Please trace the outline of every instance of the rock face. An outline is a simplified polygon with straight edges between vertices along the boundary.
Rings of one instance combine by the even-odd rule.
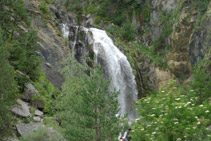
[[[29,111],[29,107],[28,103],[25,102],[20,99],[19,98],[16,102],[18,103],[13,107],[11,111],[15,114],[22,117],[30,117],[30,115],[31,115]]]
[[[52,19],[50,20],[43,20],[39,5],[40,5],[40,2],[36,0],[24,0],[24,2],[27,8],[28,12],[32,15],[33,15],[32,22],[32,28],[37,31],[38,31],[38,35],[40,39],[40,42],[36,43],[40,46],[40,51],[35,53],[38,55],[42,58],[43,62],[42,69],[46,74],[48,80],[58,88],[61,88],[61,86],[64,80],[62,76],[59,73],[59,72],[61,68],[61,63],[64,59],[67,53],[70,52],[69,48],[67,44],[65,44],[65,39],[58,35],[60,31],[59,27],[59,23],[55,21],[57,21],[56,13],[60,15],[57,16],[63,15],[57,11],[55,7],[51,6],[50,9],[52,13]]]
[[[202,22],[201,26],[199,27],[200,29],[196,31],[196,32],[192,34],[190,42],[190,51],[189,49],[190,55],[190,59],[192,67],[195,65],[198,59],[200,60],[209,52],[211,45],[211,36],[210,38],[211,30],[211,1],[207,9],[207,11]]]
[[[190,62],[189,53],[189,43],[194,25],[193,24],[195,20],[194,17],[195,13],[186,13],[186,11],[184,9],[181,13],[178,23],[175,24],[174,27],[171,39],[171,46],[172,50],[168,57],[167,56],[168,64],[173,71],[173,72],[177,77],[188,78],[192,70]]]
[[[198,19],[196,19],[199,12],[195,8],[190,11],[186,9],[191,9],[191,5],[190,0],[179,1],[177,0],[152,0],[150,3],[154,9],[151,11],[150,22],[147,26],[150,28],[150,32],[145,32],[143,36],[141,36],[144,45],[149,46],[152,42],[157,40],[161,35],[162,27],[162,22],[160,18],[164,10],[168,15],[172,15],[172,11],[177,9],[177,8],[181,7],[178,17],[178,21],[173,25],[173,29],[172,34],[165,37],[164,44],[170,46],[170,49],[166,55],[167,65],[168,63],[168,68],[164,70],[156,67],[152,62],[148,61],[148,59],[141,56],[138,62],[141,62],[140,73],[142,75],[141,80],[139,77],[140,82],[144,90],[143,89],[141,93],[147,93],[143,91],[146,90],[158,90],[169,81],[178,78],[183,81],[189,81],[189,78],[191,78],[193,67],[196,63],[198,59],[201,60],[210,51],[211,41],[210,35],[211,31],[211,4],[208,5],[207,11],[202,17],[201,23],[197,30],[195,26]]]

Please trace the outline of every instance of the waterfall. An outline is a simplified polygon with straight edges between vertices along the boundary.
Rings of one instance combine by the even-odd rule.
[[[94,52],[96,56],[97,62],[101,64],[105,72],[106,77],[111,80],[109,89],[112,91],[115,90],[120,91],[120,93],[118,96],[118,100],[120,108],[120,112],[118,114],[122,117],[128,113],[127,117],[129,121],[129,123],[134,120],[136,119],[136,114],[134,105],[137,99],[137,94],[138,94],[136,86],[135,77],[133,74],[132,69],[128,61],[126,56],[115,46],[112,40],[108,36],[105,31],[99,29],[93,28],[82,28],[83,31],[88,35],[89,30],[92,34],[93,36],[92,43],[93,41]],[[75,35],[70,35],[73,37],[70,45],[73,51],[75,48],[79,27],[75,27]],[[64,33],[68,33],[68,34],[63,34],[64,37],[68,36],[69,34],[69,28],[64,27],[67,24],[63,24]]]
[[[64,38],[68,38],[69,34],[69,28],[67,24],[62,24],[62,34]]]
[[[134,105],[136,100],[137,100],[137,90],[136,86],[135,77],[132,72],[132,69],[128,61],[126,56],[115,46],[112,40],[108,36],[105,31],[94,28],[93,28],[88,29],[92,32],[94,41],[94,50],[95,54],[99,61],[100,63],[100,59],[102,64],[101,64],[104,69],[106,74],[111,80],[110,89],[111,91],[115,89],[120,90],[120,94],[118,96],[118,100],[120,107],[120,115],[123,116],[128,113],[128,117],[129,121],[135,120],[136,117]]]

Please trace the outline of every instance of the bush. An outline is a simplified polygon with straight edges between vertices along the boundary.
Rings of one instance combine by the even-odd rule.
[[[99,23],[100,25],[101,19],[98,15],[96,18],[95,16],[94,23],[98,25]]]
[[[210,130],[208,126],[210,126],[210,111],[209,111],[211,107],[208,100],[204,101],[199,105],[197,102],[199,98],[197,95],[197,92],[192,89],[185,90],[181,87],[177,88],[174,82],[172,82],[158,94],[147,97],[142,99],[137,102],[137,107],[139,114],[141,117],[133,123],[133,129],[131,135],[133,140],[159,140],[163,141],[172,140],[203,140],[207,141],[211,139],[210,135]]]
[[[11,114],[10,110],[13,104],[14,104],[17,97],[17,92],[16,90],[17,86],[14,79],[14,72],[13,68],[9,63],[8,58],[9,54],[4,45],[4,41],[1,34],[2,30],[0,28],[0,102],[1,106],[0,111],[0,140],[4,140],[2,139],[7,136],[12,135],[12,125],[14,120],[14,116]]]
[[[48,8],[46,3],[44,2],[42,2],[40,6],[40,10],[44,13],[42,14],[47,14],[48,12]]]
[[[134,32],[135,32],[135,28],[130,24],[132,23],[127,22],[123,24],[121,29],[120,32],[121,37],[126,40],[131,41],[135,39]]]

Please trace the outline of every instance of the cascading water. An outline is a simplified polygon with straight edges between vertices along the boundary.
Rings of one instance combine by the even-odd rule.
[[[114,44],[112,40],[108,36],[105,31],[94,28],[93,28],[88,29],[92,32],[94,41],[94,51],[96,55],[97,58],[101,58],[104,62],[101,64],[105,71],[106,75],[110,78],[111,78],[110,90],[120,90],[120,94],[118,95],[118,99],[120,106],[120,115],[123,116],[128,113],[128,117],[129,121],[133,121],[136,117],[134,105],[136,100],[137,100],[137,90],[136,85],[135,78],[132,72],[132,69],[126,57]]]
[[[67,24],[62,24],[62,34],[64,38],[68,38],[69,34],[69,28]]]
[[[120,94],[118,96],[118,101],[120,106],[120,110],[119,114],[123,117],[124,115],[128,114],[129,123],[130,122],[136,119],[136,114],[134,105],[136,100],[137,100],[137,90],[136,86],[135,77],[132,72],[132,69],[128,61],[126,56],[115,46],[112,40],[108,36],[105,31],[94,28],[86,29],[88,28],[83,28],[84,32],[89,33],[87,32],[91,31],[93,35],[93,40],[94,52],[96,56],[98,63],[100,63],[104,69],[106,77],[107,76],[110,80],[111,78],[110,89],[111,91],[116,90],[120,90]],[[77,34],[79,29],[76,27],[75,36],[74,34],[75,38],[74,40],[71,48],[74,50],[77,38]],[[67,34],[63,34],[64,38]],[[64,28],[62,29],[66,29],[68,28]],[[66,33],[68,32],[64,32],[62,33]],[[69,30],[68,33],[69,35]]]

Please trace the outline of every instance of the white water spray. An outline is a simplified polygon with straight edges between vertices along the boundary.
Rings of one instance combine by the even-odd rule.
[[[94,28],[93,28],[88,29],[92,32],[94,40],[94,50],[96,57],[101,59],[102,60],[101,64],[104,69],[107,76],[112,79],[111,82],[110,86],[110,90],[120,90],[120,94],[118,96],[118,101],[120,105],[120,115],[123,116],[127,114],[128,114],[128,118],[130,122],[131,121],[135,120],[136,116],[134,105],[136,100],[137,100],[137,90],[136,86],[135,77],[132,72],[132,69],[128,61],[126,56],[115,46],[112,40],[108,36],[105,31]]]
[[[62,24],[62,33],[63,37],[68,39],[69,33],[69,28],[67,24]]]
[[[134,120],[136,119],[136,114],[134,105],[137,99],[137,94],[138,94],[136,86],[135,77],[133,74],[132,69],[128,61],[126,56],[115,46],[112,40],[108,36],[105,31],[94,28],[86,29],[88,28],[83,28],[84,32],[88,33],[88,31],[91,31],[93,35],[93,38],[94,52],[99,63],[101,63],[101,64],[105,71],[106,76],[110,79],[111,79],[110,88],[111,91],[116,90],[120,90],[120,94],[118,96],[118,100],[120,107],[120,111],[119,113],[122,117],[128,114],[129,123]],[[69,41],[73,43],[71,43],[72,50],[74,51],[77,40],[77,35],[79,28],[80,27],[76,27],[75,35],[74,41]],[[69,35],[69,29],[66,24],[63,24],[62,32],[64,37],[68,37]]]

